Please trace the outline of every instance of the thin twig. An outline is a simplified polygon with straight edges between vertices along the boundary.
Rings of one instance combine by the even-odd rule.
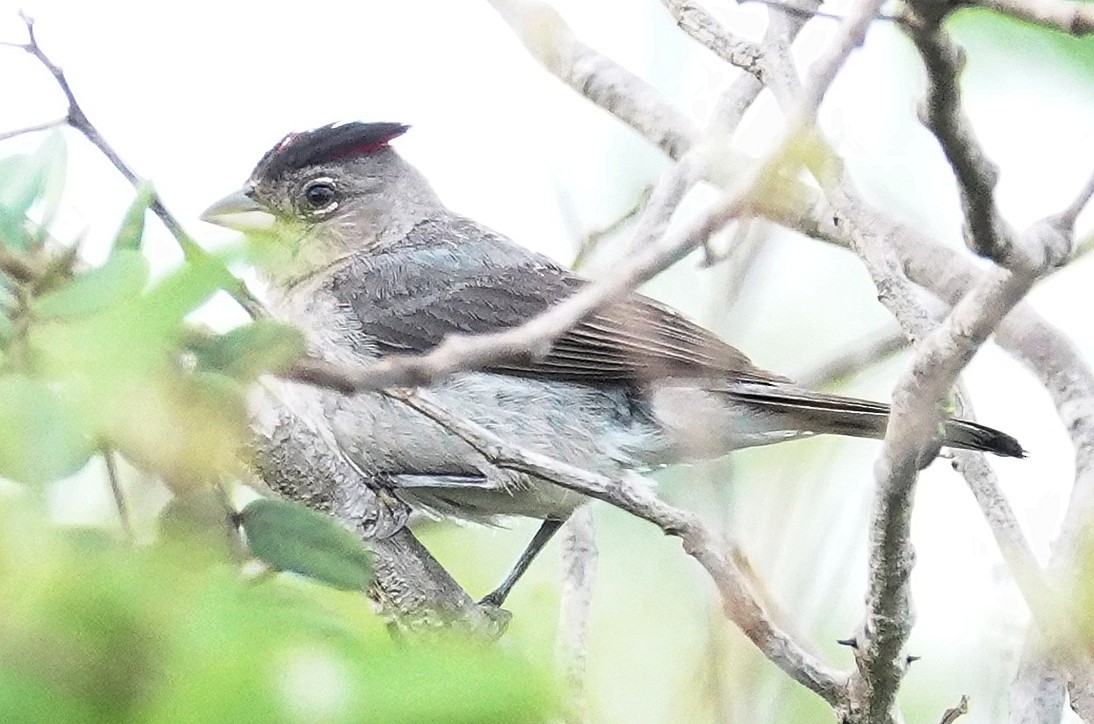
[[[0,271],[7,275],[17,282],[28,283],[38,279],[41,275],[41,270],[29,259],[24,255],[12,250],[0,244]]]
[[[588,231],[580,241],[571,267],[576,270],[580,269],[587,261],[603,240],[616,234],[641,213],[648,203],[653,190],[653,186],[648,186],[642,190],[634,204],[622,214],[605,226]]]
[[[867,339],[849,346],[850,348],[807,372],[796,377],[799,383],[809,388],[823,388],[838,384],[846,379],[888,359],[908,346],[907,337],[899,330],[893,330],[880,334],[876,334]]]
[[[1094,5],[1080,0],[964,0],[970,5],[979,6],[1030,23],[1057,30],[1080,37],[1094,32]]]
[[[763,83],[765,79],[763,73],[763,54],[760,46],[749,40],[735,35],[729,31],[700,4],[691,0],[663,0],[663,3],[675,19],[677,26],[694,39],[724,61],[749,73]]]
[[[101,451],[119,520],[120,525],[127,540],[131,543],[135,540],[127,502],[121,486],[112,448],[104,446]]]
[[[960,717],[969,711],[967,695],[962,695],[958,704],[955,706],[946,710],[941,719],[939,724],[952,724]]]
[[[65,97],[68,105],[65,122],[87,138],[135,188],[144,182],[123,160],[87,116],[75,95],[63,71],[41,48],[37,39],[34,20],[25,13],[19,12],[26,28],[28,39],[26,43],[5,43],[5,45],[25,51],[41,63],[50,73]],[[222,286],[253,318],[267,316],[264,307],[250,292],[242,281],[230,274],[223,264],[208,254],[186,231],[174,215],[167,209],[160,196],[153,191],[149,208],[163,223],[179,245],[187,261],[209,266],[216,269]]]
[[[804,19],[818,18],[837,21],[842,21],[845,16],[822,11],[814,7],[806,7],[781,0],[744,0],[744,2],[753,2],[777,9]],[[900,19],[892,15],[879,14],[876,20],[892,22]]]
[[[41,123],[10,131],[0,132],[0,141],[5,141],[12,138],[28,134],[56,128],[66,125],[68,121],[67,117]]]

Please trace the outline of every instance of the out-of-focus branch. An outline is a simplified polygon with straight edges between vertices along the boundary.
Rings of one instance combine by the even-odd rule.
[[[1021,305],[998,327],[996,342],[1030,368],[1052,396],[1065,427],[1069,432],[1076,450],[1076,481],[1067,519],[1088,520],[1094,503],[1094,472],[1094,459],[1094,377],[1078,353],[1063,335],[1029,309]],[[910,227],[894,222],[858,198],[858,211],[861,225],[900,257],[900,272],[906,271],[911,280],[936,294],[951,305],[958,303],[975,283],[981,273],[967,259]],[[822,217],[817,237],[850,245],[848,230]],[[997,540],[1007,539],[1012,535],[996,516],[985,510],[986,517]],[[1060,215],[1042,221],[1026,237],[1037,237],[1042,233],[1055,234]],[[1026,600],[1035,612],[1039,610],[1037,598]],[[974,488],[980,483],[973,479],[968,480]],[[1067,239],[1056,239],[1057,246]],[[1015,569],[1016,578],[1023,575]],[[1061,534],[1061,542],[1069,537]],[[1022,587],[1024,594],[1030,589]]]
[[[134,541],[134,533],[129,512],[128,504],[122,489],[117,469],[114,451],[108,447],[103,447],[101,451],[112,495],[118,515],[120,526],[127,541],[131,543]]]
[[[813,388],[822,388],[834,385],[872,366],[888,359],[900,351],[908,347],[908,339],[899,329],[874,336],[853,346],[849,349],[797,378],[802,385]]]
[[[1094,5],[1080,0],[967,0],[968,4],[982,7],[1030,23],[1057,30],[1080,37],[1094,32]]]
[[[626,478],[614,479],[579,468],[534,452],[514,447],[484,428],[461,418],[432,399],[427,393],[396,390],[388,393],[439,424],[469,444],[496,466],[530,475],[606,502],[657,526],[666,534],[680,538],[685,551],[699,562],[709,573],[720,593],[725,613],[768,658],[793,678],[835,706],[843,700],[844,678],[841,673],[829,669],[773,623],[755,598],[745,578],[729,554],[726,544],[702,525],[695,515],[673,508],[660,500],[642,483]]]
[[[1054,663],[1045,648],[1044,640],[1036,628],[1031,627],[1022,650],[1018,668],[1008,694],[1008,724],[1043,724],[1060,722],[1062,718],[1068,675],[1065,670]]]
[[[597,105],[608,111],[666,152],[672,158],[678,158],[698,139],[698,130],[692,121],[662,100],[657,92],[641,79],[579,41],[562,18],[550,5],[540,0],[488,0],[531,53],[546,69]]]
[[[635,203],[627,210],[605,226],[591,230],[578,240],[577,251],[571,265],[574,270],[581,269],[600,245],[603,240],[619,232],[645,209],[652,193],[653,187],[649,186],[643,189]]]
[[[52,76],[66,99],[67,111],[63,122],[78,131],[88,139],[135,188],[143,183],[142,179],[128,166],[86,115],[72,89],[62,68],[52,61],[39,45],[36,34],[34,20],[26,14],[20,13],[27,31],[28,39],[26,43],[4,43],[4,45],[25,51],[37,60]],[[153,191],[149,208],[162,222],[175,239],[187,260],[217,268],[222,287],[254,318],[265,316],[265,309],[240,280],[235,277],[217,260],[212,257],[190,237],[176,217],[167,209],[160,196]],[[44,127],[51,127],[59,123],[55,121],[40,125]],[[15,133],[27,132],[23,129]]]
[[[882,299],[913,338],[920,338],[931,330],[933,322],[920,303],[917,292],[905,275],[905,262],[893,247],[901,240],[883,236],[873,224],[874,219],[848,180],[843,176],[838,159],[830,154],[816,169],[833,208],[823,211],[829,223],[818,225],[827,237],[850,241],[870,269]],[[791,130],[810,126],[826,86],[846,55],[861,39],[870,18],[876,14],[877,7],[863,4],[844,22],[843,42],[835,43],[814,67],[794,112],[789,112]],[[906,514],[909,508],[908,486],[898,486],[895,495],[892,489],[881,492],[876,519],[883,534],[875,543],[875,551],[885,551],[885,540],[907,543]],[[1046,223],[1039,226],[1036,234],[1026,234],[1027,250],[1039,252],[1039,258],[1026,257],[1032,277],[1044,273],[1047,259],[1060,260],[1059,248],[1055,245],[1064,235],[1052,224]],[[911,616],[906,597],[907,574],[910,569],[910,549],[899,544],[889,548],[889,562],[893,564],[896,585],[891,587],[890,596],[882,596],[877,600],[904,601],[896,614],[909,624]],[[859,701],[866,703],[868,711],[850,713],[888,717],[900,673],[889,678],[890,686],[871,687]],[[1010,305],[1024,293],[1023,284],[994,287],[978,304],[984,306],[1007,296]],[[891,662],[898,662],[902,635],[889,636],[889,644],[897,643]],[[986,335],[1002,315],[983,324],[986,330],[975,331],[976,336]],[[897,535],[885,535],[885,521],[896,521]],[[971,353],[974,343],[965,353],[953,348],[946,351],[957,359]],[[914,478],[915,466],[911,464],[903,477]],[[783,69],[792,84],[792,66]],[[783,65],[788,65],[789,54],[783,52]],[[883,471],[879,478],[892,478]]]
[[[762,83],[766,83],[764,75],[763,52],[758,44],[735,35],[729,31],[700,4],[691,0],[662,0],[664,4],[680,28],[691,37],[726,62],[752,75]]]
[[[978,142],[969,121],[961,107],[959,80],[965,63],[963,53],[940,27],[943,17],[935,3],[919,2],[912,5],[908,20],[903,27],[919,51],[927,72],[927,94],[919,109],[920,119],[938,140],[955,175],[964,214],[966,244],[976,253],[991,259],[1002,266],[1008,266],[1015,235],[996,208],[994,190],[998,180],[998,171]]]
[[[1094,197],[1094,175],[1093,173],[1071,203],[1054,218],[1057,224],[1066,228],[1074,228],[1077,218]],[[1083,240],[1081,247],[1076,247],[1075,255],[1081,251],[1086,252],[1091,238]]]
[[[912,616],[910,604],[909,578],[914,555],[910,545],[911,498],[918,469],[933,456],[930,446],[940,420],[940,403],[955,383],[961,370],[1005,316],[1026,294],[1037,277],[995,269],[955,305],[949,317],[917,347],[911,370],[897,384],[882,453],[875,466],[879,488],[871,532],[870,573],[867,590],[867,613],[855,652],[860,666],[851,679],[852,700],[863,707],[864,721],[875,721],[890,715],[907,660],[901,653],[910,631]]]
[[[568,694],[566,721],[576,723],[585,721],[587,717],[585,697],[588,650],[588,635],[598,553],[595,540],[595,525],[588,506],[577,509],[562,530],[562,559],[563,577],[556,648],[558,668],[566,685]]]
[[[956,706],[950,708],[945,711],[940,721],[940,724],[954,724],[956,720],[969,711],[967,695],[962,695],[959,702]]]

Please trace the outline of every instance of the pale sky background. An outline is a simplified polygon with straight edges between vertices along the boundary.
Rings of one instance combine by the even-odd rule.
[[[613,220],[666,165],[660,153],[541,70],[486,3],[425,0],[307,3],[0,0],[0,40],[22,40],[19,6],[37,18],[40,43],[65,70],[88,115],[135,170],[150,179],[192,234],[210,246],[230,241],[232,234],[196,221],[203,207],[241,185],[262,153],[286,133],[337,120],[392,120],[413,125],[396,148],[424,171],[450,206],[562,261],[572,259],[576,237]],[[814,458],[778,467],[779,451],[743,452],[738,476],[745,479],[756,464],[766,477],[745,485],[762,499],[753,509],[745,497],[729,530],[757,554],[776,594],[802,597],[784,606],[796,620],[836,620],[846,636],[859,619],[873,442],[821,440],[798,444]],[[807,372],[847,345],[892,325],[858,260],[814,242],[777,235],[750,279],[745,296],[728,317],[711,302],[726,270],[701,271],[690,260],[652,284],[648,290],[716,328],[762,366],[791,376]],[[983,692],[988,670],[1019,644],[1026,613],[969,494],[944,461],[923,474],[916,510],[917,567],[914,576],[918,624],[910,649],[935,661],[908,684],[957,694]],[[998,47],[982,41],[969,47],[967,106],[981,140],[1001,169],[998,201],[1009,221],[1020,228],[1065,206],[1094,168],[1094,82],[1046,58],[1039,45]],[[866,195],[926,230],[959,245],[960,215],[948,171],[934,141],[915,121],[914,108],[922,83],[913,52],[893,29],[880,25],[842,73],[822,110],[821,119]],[[1071,451],[1046,396],[1022,369],[990,347],[975,359],[967,379],[980,420],[1016,435],[1032,454],[1027,461],[992,461],[1039,555],[1045,556],[1070,490]],[[731,75],[716,60],[685,38],[656,0],[561,0],[554,3],[580,37],[648,80],[701,122]],[[89,257],[112,235],[133,191],[88,144],[69,132],[71,166],[65,212],[56,230],[63,239],[87,230]],[[60,116],[64,100],[45,72],[17,50],[0,48],[0,132]],[[1045,282],[1033,293],[1034,304],[1094,361],[1094,331],[1090,326],[1092,260],[1084,259]],[[737,141],[742,151],[760,154],[780,122],[766,101],[750,116]],[[795,485],[811,475],[827,475],[822,500],[763,504],[766,486]],[[905,363],[899,359],[855,380],[852,391],[884,400]],[[712,1],[710,7],[739,33],[762,33],[763,10]],[[150,251],[162,271],[181,258],[159,223],[150,222]],[[810,58],[833,25],[818,20],[802,35],[800,57]],[[207,311],[205,318],[224,327],[242,319],[226,302]],[[32,149],[40,136],[0,143],[0,155]],[[826,579],[829,599],[809,595],[812,578]],[[689,208],[700,208],[711,192],[699,190]],[[627,703],[604,704],[609,713],[627,711]],[[1093,215],[1087,210],[1080,228],[1090,234]],[[818,548],[801,529],[823,535]],[[975,708],[968,721],[992,720]],[[624,555],[604,544],[603,558]]]

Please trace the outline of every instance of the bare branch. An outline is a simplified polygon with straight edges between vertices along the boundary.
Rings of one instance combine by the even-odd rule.
[[[1037,277],[998,269],[985,274],[984,280],[956,303],[950,315],[917,348],[912,368],[900,381],[893,393],[893,405],[882,453],[875,467],[879,488],[871,531],[870,574],[867,595],[868,610],[856,654],[859,667],[851,680],[852,701],[862,704],[867,721],[888,716],[907,663],[900,652],[907,638],[912,620],[909,587],[909,578],[913,556],[910,541],[911,496],[918,469],[934,454],[929,448],[939,421],[939,403],[956,381],[959,372],[1004,317],[1026,294]]]
[[[556,648],[558,667],[568,690],[566,721],[576,723],[586,720],[585,687],[588,651],[588,634],[598,554],[595,539],[595,526],[589,507],[578,508],[565,524],[562,539],[563,583],[562,587]]]
[[[830,85],[852,51],[863,44],[868,27],[878,15],[884,0],[858,0],[840,23],[834,38],[828,43],[810,67],[794,112],[789,117],[790,136],[814,125],[818,109]]]
[[[1076,220],[1079,215],[1091,200],[1094,196],[1094,174],[1092,174],[1074,200],[1059,214],[1055,218],[1062,227],[1073,231]],[[1073,258],[1079,254],[1077,250]]]
[[[759,45],[748,40],[734,35],[729,31],[700,4],[691,0],[663,0],[663,3],[675,19],[677,26],[694,39],[726,62],[747,72],[763,83],[765,82],[763,63],[763,53]]]
[[[1081,37],[1094,32],[1094,7],[1090,3],[1074,0],[972,0],[969,4],[979,6],[1030,23],[1058,30],[1062,32]]]
[[[746,74],[741,74],[735,80],[721,95],[708,121],[708,134],[715,138],[720,136],[729,139],[742,121],[744,116],[757,99],[764,87],[762,83],[753,76]]]
[[[583,239],[579,241],[577,252],[571,265],[573,269],[578,270],[587,262],[590,256],[599,246],[603,240],[616,234],[641,213],[646,206],[652,193],[653,187],[648,186],[643,189],[635,203],[621,215],[603,227],[594,229],[586,233]]]
[[[728,553],[729,547],[700,523],[696,516],[674,508],[659,500],[644,484],[627,479],[612,479],[533,452],[514,447],[484,428],[461,418],[434,401],[427,393],[402,390],[390,390],[385,393],[429,417],[472,446],[495,466],[527,474],[606,502],[659,527],[666,534],[680,538],[685,551],[699,562],[708,572],[718,588],[726,614],[767,657],[795,680],[816,693],[834,706],[842,701],[844,686],[843,675],[826,667],[772,622],[756,599],[743,575]]]
[[[934,14],[925,17],[913,16],[903,27],[918,49],[927,71],[927,95],[919,110],[921,121],[937,138],[955,174],[964,213],[966,244],[976,253],[1004,266],[1009,266],[1011,249],[1014,243],[1014,234],[999,213],[994,200],[994,189],[998,180],[998,171],[978,142],[967,118],[961,108],[959,80],[965,62],[963,53],[940,27],[942,17],[937,5],[921,2],[912,6]]]
[[[1031,628],[1023,648],[1018,669],[1009,692],[1008,724],[1040,724],[1061,722],[1067,683],[1067,672],[1050,660],[1048,652],[1044,650],[1044,640],[1036,629]]]
[[[84,135],[135,188],[144,182],[122,159],[88,118],[77,99],[62,69],[47,56],[38,43],[33,19],[24,13],[20,13],[28,33],[28,41],[24,44],[5,43],[10,47],[18,48],[28,53],[50,72],[66,99],[68,106],[64,122]],[[217,269],[222,287],[254,318],[266,316],[264,308],[240,280],[231,275],[222,263],[212,257],[190,237],[181,224],[165,206],[160,196],[153,191],[149,208],[163,223],[178,243],[186,259],[191,262],[203,264]]]
[[[1061,534],[1057,549],[1075,541],[1082,522],[1094,513],[1094,376],[1072,344],[1048,322],[1022,304],[999,325],[995,338],[1001,346],[1031,370],[1050,393],[1076,450],[1076,480],[1066,520],[1074,521],[1074,527]],[[908,226],[891,221],[857,197],[855,210],[859,217],[859,224],[877,237],[875,245],[884,247],[899,255],[899,269],[906,269],[911,280],[936,294],[950,304],[958,303],[978,279],[980,272],[968,259]],[[848,237],[854,230],[847,224],[827,225],[822,217],[815,229],[819,238],[846,245],[854,243]],[[987,519],[998,541],[1008,539],[1010,525],[1002,525],[996,515],[988,515]],[[1033,611],[1039,610],[1037,598],[1026,599]],[[975,492],[977,481],[969,480]],[[1015,570],[1016,578],[1025,575]],[[1022,586],[1023,595],[1030,588]]]

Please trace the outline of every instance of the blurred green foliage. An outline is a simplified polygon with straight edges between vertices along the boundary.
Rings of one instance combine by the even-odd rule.
[[[1075,36],[1015,19],[983,9],[975,8],[965,8],[955,13],[947,23],[947,28],[954,32],[959,41],[968,46],[971,61],[977,61],[977,51],[983,48],[995,48],[1004,51],[1012,64],[1017,67],[1029,62],[1055,62],[1059,69],[1087,79],[1094,77],[1094,44],[1089,39]]]
[[[207,255],[195,255],[161,279],[153,279],[142,251],[145,219],[154,193],[141,185],[102,264],[93,267],[81,260],[77,244],[52,239],[48,226],[60,202],[66,156],[62,135],[54,134],[33,154],[0,158],[0,476],[23,486],[0,499],[0,722],[250,721],[279,722],[519,722],[546,719],[554,698],[550,676],[493,647],[468,641],[438,640],[428,645],[396,646],[362,593],[372,580],[372,563],[361,542],[326,517],[290,502],[260,499],[235,512],[222,489],[241,473],[238,456],[248,434],[246,391],[262,373],[285,369],[305,351],[298,330],[263,319],[219,335],[192,326],[187,318],[225,285],[225,267]],[[59,529],[48,522],[44,487],[76,474],[107,449],[175,493],[160,519],[160,537],[151,546],[120,542],[101,531]],[[255,558],[269,571],[301,574],[245,576],[244,569]]]
[[[82,530],[57,531],[42,525],[41,517],[8,504],[0,512],[0,718],[5,722],[521,722],[542,720],[553,696],[546,675],[496,647],[452,639],[406,647],[391,640],[381,621],[369,613],[360,594],[338,592],[291,578],[245,580],[235,567],[208,558],[200,562],[176,545],[139,548],[117,542],[99,532]]]

